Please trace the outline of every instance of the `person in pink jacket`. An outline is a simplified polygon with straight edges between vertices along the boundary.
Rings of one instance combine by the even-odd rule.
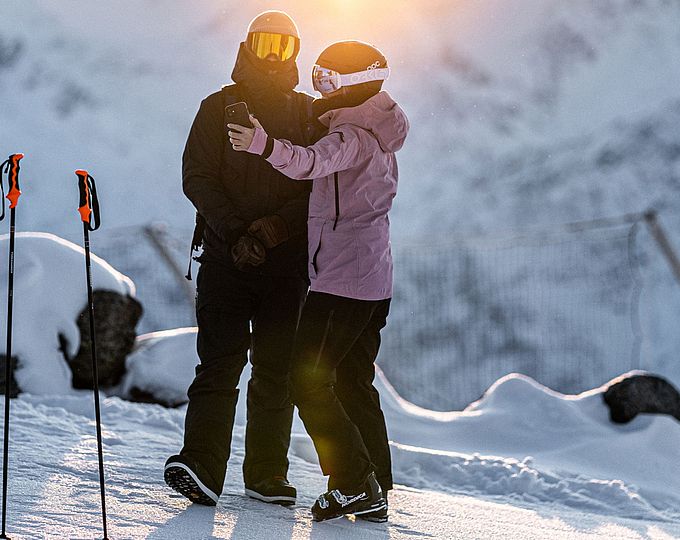
[[[252,116],[254,130],[229,123],[229,136],[234,149],[261,155],[277,170],[294,179],[313,179],[308,221],[310,290],[298,325],[291,378],[291,396],[314,443],[323,472],[329,476],[327,492],[318,497],[311,511],[317,521],[349,514],[377,521],[387,520],[387,493],[392,487],[391,460],[384,417],[373,381],[381,331],[386,324],[393,284],[388,214],[397,191],[398,174],[395,153],[403,146],[409,127],[408,118],[396,102],[380,87],[389,74],[385,57],[374,47],[356,40],[335,43],[322,52],[313,71],[313,86],[324,96],[313,104],[321,122],[329,132],[315,144],[306,148],[267,136],[266,129]]]

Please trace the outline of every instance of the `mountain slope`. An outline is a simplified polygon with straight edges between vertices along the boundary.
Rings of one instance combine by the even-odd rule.
[[[305,39],[300,63],[302,88],[310,89],[308,74],[315,56],[330,40],[349,35],[378,43],[385,51],[393,67],[393,78],[387,85],[409,112],[413,128],[405,150],[400,155],[402,185],[395,212],[395,230],[400,234],[430,227],[421,217],[437,198],[447,201],[446,213],[457,214],[466,208],[465,185],[480,175],[478,168],[488,159],[519,148],[545,147],[593,132],[613,121],[657,112],[679,93],[680,5],[672,0],[580,0],[566,4],[557,0],[421,1],[416,9],[390,9],[387,0],[379,0],[360,10],[354,3],[341,7],[333,0],[321,1],[313,12],[304,0],[288,0],[280,4],[297,18]],[[107,226],[171,218],[190,224],[192,209],[179,190],[179,162],[186,133],[201,98],[227,80],[247,21],[267,2],[255,2],[246,10],[211,0],[194,3],[146,1],[117,3],[116,8],[79,1],[64,4],[43,0],[3,3],[3,19],[13,21],[0,32],[0,111],[4,126],[0,141],[5,152],[24,151],[25,197],[21,227],[69,234],[76,167],[87,167],[98,178]],[[490,215],[493,205],[483,208],[487,229],[504,225]],[[493,193],[503,181],[492,178],[486,190]],[[566,221],[574,219],[566,210],[552,219]],[[378,16],[383,23],[378,27],[370,22]],[[521,191],[509,195],[519,199]]]

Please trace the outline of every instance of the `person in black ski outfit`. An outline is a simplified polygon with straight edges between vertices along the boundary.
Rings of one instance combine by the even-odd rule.
[[[214,506],[223,488],[238,395],[237,385],[251,350],[252,373],[247,392],[247,421],[243,470],[246,495],[263,501],[281,504],[294,504],[297,490],[287,480],[289,442],[293,411],[288,386],[293,336],[307,289],[307,211],[311,183],[292,181],[258,157],[234,151],[227,139],[225,106],[244,100],[249,109],[272,134],[304,145],[313,142],[315,125],[312,119],[311,96],[294,90],[298,82],[299,33],[295,24],[284,12],[268,11],[255,18],[249,26],[247,40],[241,44],[231,79],[235,82],[203,100],[190,131],[183,156],[183,190],[198,211],[197,224],[204,223],[196,305],[198,328],[197,347],[200,363],[188,392],[189,402],[185,420],[184,445],[179,454],[168,458],[163,475],[167,484],[193,502]]]

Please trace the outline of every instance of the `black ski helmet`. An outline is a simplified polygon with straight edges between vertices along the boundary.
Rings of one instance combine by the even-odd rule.
[[[343,74],[353,73],[370,69],[383,68],[388,67],[386,58],[376,47],[360,41],[341,41],[328,46],[319,56],[316,63],[320,66],[328,68]]]

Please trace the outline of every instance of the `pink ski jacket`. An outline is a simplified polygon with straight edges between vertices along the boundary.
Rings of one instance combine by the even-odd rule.
[[[273,148],[262,128],[257,130],[248,152],[262,154],[267,146],[272,149],[267,161],[276,169],[293,179],[314,179],[309,206],[308,230],[310,290],[361,300],[380,300],[392,297],[393,274],[388,215],[397,192],[398,172],[395,154],[403,145],[409,128],[408,120],[404,112],[386,92],[380,92],[359,106],[331,110],[318,119],[329,128],[329,134],[310,147],[296,146],[285,140],[273,140]]]

